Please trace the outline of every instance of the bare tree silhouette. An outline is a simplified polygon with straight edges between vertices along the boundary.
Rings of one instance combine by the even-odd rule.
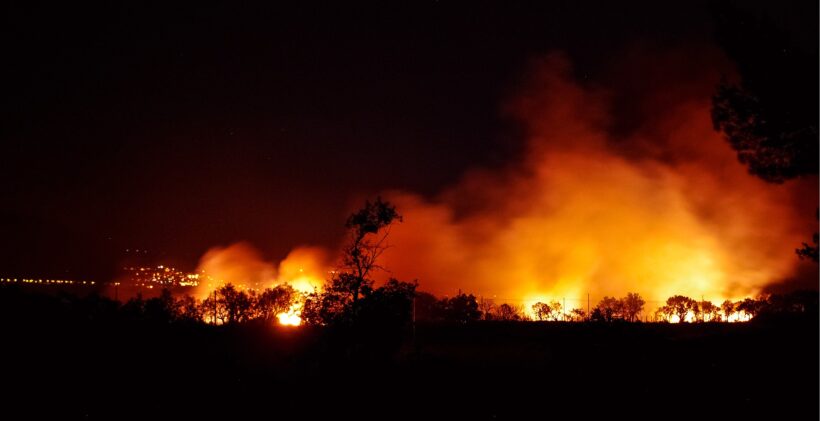
[[[386,240],[389,234],[389,227],[393,222],[402,220],[395,207],[378,196],[375,202],[366,201],[364,207],[349,216],[345,225],[349,233],[348,243],[343,247],[342,264],[343,276],[339,276],[339,280],[343,287],[350,291],[353,304],[357,301],[363,289],[372,286],[372,281],[368,277],[373,270],[382,269],[376,262],[387,248]]]

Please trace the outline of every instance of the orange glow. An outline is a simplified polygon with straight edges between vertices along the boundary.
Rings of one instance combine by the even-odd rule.
[[[724,315],[720,315],[717,321],[721,321],[730,323],[741,322],[747,322],[751,320],[752,316],[742,311],[732,313],[727,319]],[[696,321],[696,318],[694,313],[690,311],[685,315],[684,321],[688,323],[692,323]],[[668,319],[669,323],[680,323],[680,319],[678,315],[673,315]],[[710,320],[706,320],[707,322]]]
[[[685,315],[684,320],[686,323],[690,323],[695,322],[696,318],[694,313],[690,311]],[[681,321],[679,316],[677,315],[672,315],[669,320],[670,323],[680,323]]]
[[[458,183],[432,199],[397,190],[386,195],[404,216],[404,222],[392,228],[389,247],[381,262],[399,279],[418,279],[422,289],[440,295],[451,294],[460,289],[477,295],[506,297],[527,307],[538,298],[567,298],[566,309],[586,308],[586,295],[591,294],[593,308],[604,295],[619,296],[638,291],[647,301],[646,311],[653,311],[663,300],[678,293],[700,300],[702,295],[718,303],[727,298],[755,296],[767,285],[791,277],[800,263],[792,250],[811,233],[813,207],[796,206],[796,197],[817,197],[816,179],[772,185],[747,174],[729,146],[710,125],[710,95],[720,75],[695,69],[671,90],[657,89],[646,95],[642,123],[627,134],[612,135],[608,127],[614,119],[608,93],[580,86],[572,80],[569,62],[561,56],[551,56],[537,67],[528,86],[508,108],[527,128],[528,143],[521,161],[505,168],[470,172]],[[685,57],[679,57],[671,64],[689,70]],[[638,70],[665,74],[658,68]]]
[[[303,293],[309,293],[321,288],[328,274],[329,268],[327,254],[323,249],[315,247],[301,247],[293,250],[278,265],[277,283],[288,283],[295,289]]]
[[[215,289],[230,283],[240,289],[260,291],[286,282],[299,292],[306,293],[321,288],[329,270],[326,253],[323,249],[314,247],[303,247],[294,249],[277,265],[263,259],[260,252],[247,243],[241,242],[225,247],[213,247],[200,260],[197,272],[203,274],[202,279],[199,280],[195,295],[200,299],[207,297]]]
[[[201,258],[196,272],[203,273],[207,279],[200,282],[194,295],[199,299],[206,298],[213,290],[226,284],[231,283],[241,289],[262,289],[275,283],[275,267],[261,257],[260,253],[248,243],[241,242],[225,247],[215,247],[209,250]]]
[[[277,315],[278,323],[282,325],[289,326],[299,326],[301,323],[301,318],[299,315],[290,312],[286,313],[281,313]]]
[[[276,316],[280,325],[289,326],[298,326],[302,324],[301,313],[303,308],[302,303],[296,303],[286,312],[280,313]]]
[[[210,250],[201,258],[197,272],[201,274],[196,276],[199,280],[195,295],[200,299],[206,299],[217,289],[229,283],[233,284],[239,290],[260,292],[264,289],[287,283],[303,295],[321,289],[329,270],[326,251],[319,248],[303,247],[292,250],[278,265],[263,260],[260,253],[247,243],[238,243],[227,247],[217,247]],[[276,315],[279,324],[293,326],[301,325],[302,301],[298,300],[288,311]]]
[[[377,278],[418,279],[421,290],[441,296],[461,291],[522,306],[530,317],[532,303],[560,301],[566,314],[576,307],[586,311],[605,296],[621,297],[635,291],[647,301],[642,318],[647,321],[668,297],[679,294],[715,303],[756,296],[767,286],[794,276],[803,267],[793,252],[817,226],[813,214],[818,192],[816,177],[772,185],[749,175],[725,140],[711,128],[710,99],[720,77],[719,65],[706,70],[696,67],[688,54],[674,51],[665,56],[640,59],[620,70],[664,81],[635,95],[634,128],[616,131],[622,112],[611,98],[632,93],[590,88],[573,81],[571,65],[562,55],[552,55],[538,63],[519,95],[507,104],[506,111],[521,122],[526,136],[521,158],[505,167],[472,171],[433,198],[395,190],[383,194],[402,213],[404,222],[391,227],[389,245],[378,264],[390,270],[376,273]],[[321,287],[334,260],[318,248],[296,248],[277,265],[263,261],[255,250],[242,243],[209,251],[199,265],[212,278],[256,288],[287,282],[299,291],[310,292]],[[220,284],[200,282],[205,294]],[[748,321],[748,316],[737,314],[728,320]]]

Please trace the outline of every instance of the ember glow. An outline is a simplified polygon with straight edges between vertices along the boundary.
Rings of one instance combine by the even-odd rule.
[[[301,306],[295,306],[290,309],[290,311],[278,314],[277,317],[279,324],[286,326],[299,326],[301,323],[301,316],[300,318],[301,310]]]

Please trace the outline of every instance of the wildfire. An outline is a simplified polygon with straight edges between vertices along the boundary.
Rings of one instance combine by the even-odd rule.
[[[229,283],[240,289],[260,291],[278,285],[287,283],[301,293],[308,293],[321,288],[329,272],[326,252],[319,248],[309,247],[295,248],[277,265],[263,259],[260,253],[249,244],[242,242],[225,247],[213,247],[201,258],[197,270],[209,282],[200,282],[195,296],[200,299],[207,297],[217,288]]]
[[[808,207],[797,206],[794,198],[818,196],[810,181],[773,185],[749,175],[732,150],[711,127],[709,97],[720,75],[693,68],[689,79],[674,82],[676,90],[650,89],[643,101],[644,112],[631,132],[614,134],[610,127],[617,117],[608,101],[614,94],[596,91],[573,82],[568,60],[554,55],[539,66],[526,90],[507,108],[528,128],[528,145],[520,162],[505,168],[470,172],[457,184],[432,199],[400,191],[386,195],[404,215],[404,223],[394,226],[382,263],[399,279],[419,279],[424,289],[443,296],[460,288],[482,295],[532,300],[527,297],[562,297],[585,301],[587,292],[597,299],[637,292],[651,300],[663,300],[675,294],[712,297],[716,300],[757,295],[766,285],[793,276],[799,263],[793,251],[816,224]],[[683,57],[671,62],[687,69]],[[638,70],[665,74],[661,68]],[[567,302],[568,310],[581,305]]]
[[[398,208],[405,222],[391,227],[389,247],[380,258],[379,265],[390,269],[379,276],[420,281],[421,289],[442,296],[461,289],[486,297],[510,297],[530,315],[535,302],[559,301],[564,315],[576,308],[586,310],[603,297],[636,292],[647,298],[646,312],[653,312],[671,295],[711,298],[712,302],[755,296],[770,284],[794,276],[800,264],[793,251],[817,223],[801,201],[817,202],[817,179],[771,185],[748,174],[726,142],[713,130],[709,116],[710,98],[719,77],[717,68],[692,68],[687,54],[671,55],[634,64],[636,74],[679,75],[639,92],[628,130],[615,130],[625,111],[618,109],[610,100],[622,93],[597,90],[573,81],[569,60],[556,54],[536,66],[524,91],[506,107],[526,128],[527,144],[519,161],[501,169],[470,171],[456,184],[431,198],[397,190],[383,195]],[[328,277],[333,256],[318,248],[296,248],[278,266],[264,261],[256,251],[242,244],[211,250],[203,257],[199,267],[218,278],[251,288],[262,288],[284,282],[305,293],[317,290]],[[297,316],[294,309],[278,316],[282,324],[294,324]],[[728,321],[749,319],[739,314]]]
[[[277,273],[277,282],[281,283],[285,282],[291,285],[295,289],[303,293],[309,293],[321,288],[325,280],[329,274],[329,266],[327,254],[323,249],[316,247],[301,247],[293,250],[279,263]]]
[[[321,289],[330,272],[326,251],[320,248],[306,247],[294,249],[277,265],[263,259],[260,253],[247,243],[238,243],[225,247],[214,247],[201,258],[197,271],[205,281],[200,283],[195,295],[201,300],[212,296],[215,290],[230,283],[238,290],[258,294],[262,293],[265,289],[285,284],[289,285],[300,294],[288,311],[275,314],[279,325],[297,326],[302,323],[301,317],[304,295]]]
[[[295,305],[290,308],[288,312],[279,313],[277,316],[278,322],[280,325],[289,326],[299,326],[302,322],[300,315],[302,310],[301,305]]]
[[[738,311],[731,314],[727,317],[723,315],[718,316],[718,319],[713,321],[718,321],[731,323],[742,322],[747,322],[751,320],[752,316],[743,311]],[[696,315],[691,311],[686,314],[684,318],[684,322],[692,323],[697,321]],[[672,315],[667,322],[672,323],[680,323],[681,321],[679,315]],[[708,319],[704,321],[712,321]]]

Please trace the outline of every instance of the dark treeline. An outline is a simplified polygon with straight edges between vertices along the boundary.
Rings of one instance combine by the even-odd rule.
[[[0,352],[6,383],[15,385],[0,412],[8,413],[26,398],[46,399],[50,404],[24,407],[31,415],[52,412],[91,419],[127,418],[124,414],[144,416],[217,416],[244,418],[258,411],[262,402],[269,402],[278,414],[349,414],[345,405],[365,399],[353,412],[370,417],[402,418],[395,411],[419,420],[443,413],[456,418],[491,419],[493,414],[506,414],[508,419],[531,412],[533,403],[543,398],[553,414],[575,415],[577,406],[589,401],[600,402],[600,411],[638,396],[646,399],[634,419],[647,418],[666,407],[681,407],[684,414],[707,413],[751,419],[778,415],[813,414],[817,406],[817,293],[799,293],[770,296],[749,323],[627,323],[622,318],[578,323],[548,322],[519,323],[488,319],[479,309],[479,301],[467,294],[438,299],[422,292],[416,295],[416,324],[412,330],[413,296],[396,282],[367,292],[321,323],[311,323],[297,328],[281,327],[251,305],[248,316],[227,317],[222,324],[209,324],[188,306],[192,300],[165,293],[150,299],[137,298],[121,303],[98,295],[42,294],[11,285],[0,288],[0,331],[4,340]],[[725,379],[728,385],[716,389],[715,379]],[[533,378],[545,381],[533,387]],[[594,407],[586,415],[600,414]]]
[[[321,290],[302,295],[286,284],[261,291],[241,290],[228,283],[201,300],[164,291],[151,299],[138,296],[121,303],[97,294],[41,293],[13,284],[0,285],[0,359],[7,388],[0,414],[28,414],[30,418],[120,419],[125,418],[235,419],[258,418],[260,413],[309,419],[343,414],[362,419],[520,419],[546,411],[554,416],[611,417],[613,412],[632,414],[629,419],[653,418],[672,407],[678,415],[740,419],[817,419],[817,291],[766,296],[718,306],[680,296],[670,297],[660,313],[703,323],[638,323],[646,302],[636,293],[602,299],[588,315],[580,309],[567,310],[557,302],[536,303],[530,308],[478,299],[471,293],[439,298],[417,290],[419,283],[391,280],[377,287],[371,276],[385,247],[386,227],[400,217],[392,206],[377,199],[348,219],[349,238],[340,268]],[[717,307],[731,315],[740,311],[754,316],[749,323],[715,323]],[[297,328],[279,326],[278,315],[300,310],[304,325]],[[640,397],[641,408],[614,410]]]
[[[630,293],[621,298],[605,297],[588,313],[581,308],[565,309],[559,300],[547,303],[537,302],[531,306],[530,313],[524,306],[505,303],[497,305],[491,300],[480,299],[471,294],[461,293],[453,297],[439,299],[429,293],[419,292],[415,298],[416,319],[428,321],[463,322],[484,320],[505,321],[638,322],[644,312],[645,302],[638,293]],[[688,297],[676,295],[667,299],[665,305],[659,307],[651,317],[644,317],[644,321],[666,322],[673,321],[701,322],[746,321],[756,317],[789,317],[797,315],[816,315],[818,310],[818,293],[810,291],[799,291],[786,294],[766,294],[737,301],[726,300],[718,306],[707,300],[698,301]]]
[[[505,303],[497,305],[490,300],[481,300],[472,294],[460,293],[452,297],[438,298],[429,293],[416,291],[417,284],[391,280],[377,288],[365,287],[355,301],[348,285],[343,280],[333,279],[325,290],[303,295],[285,283],[259,292],[241,290],[230,284],[217,289],[205,299],[199,300],[187,295],[175,296],[166,288],[156,297],[146,299],[139,295],[124,302],[117,301],[95,292],[85,295],[64,292],[52,293],[38,293],[13,285],[0,285],[0,302],[10,317],[31,320],[59,319],[63,321],[162,324],[209,325],[229,325],[260,322],[276,324],[278,315],[285,313],[299,315],[304,324],[337,328],[360,328],[364,326],[403,332],[414,322],[475,323],[495,321],[548,322],[641,322],[645,301],[635,292],[621,298],[605,297],[588,314],[582,309],[564,310],[560,302],[534,303],[528,315],[524,307]],[[784,294],[771,294],[735,301],[725,301],[719,306],[707,301],[699,301],[680,295],[671,296],[648,320],[662,323],[681,320],[699,323],[813,317],[818,315],[820,295],[813,291],[797,291]]]

